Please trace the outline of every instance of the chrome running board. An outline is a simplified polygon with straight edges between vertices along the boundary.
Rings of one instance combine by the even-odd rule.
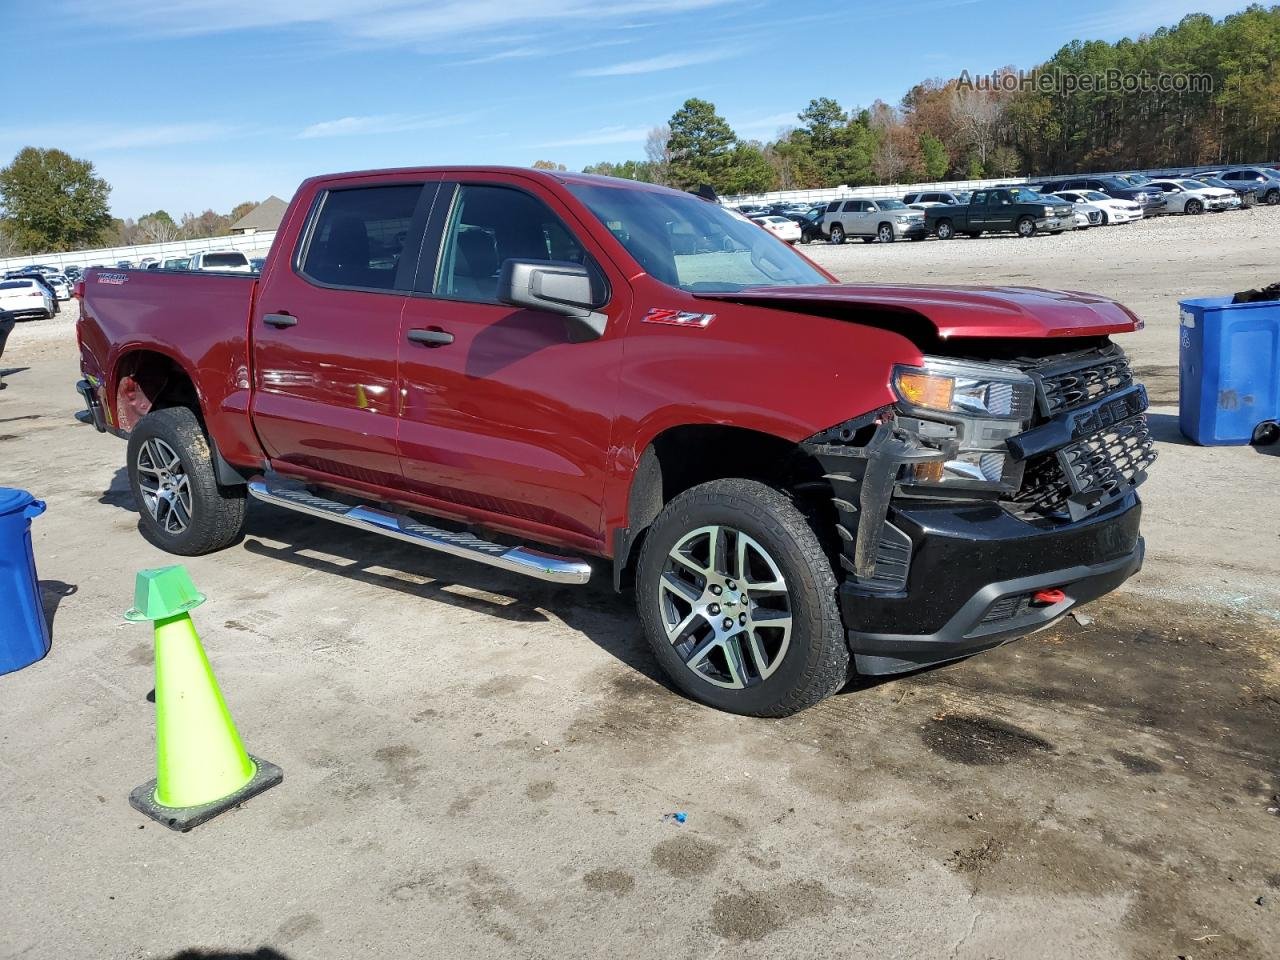
[[[361,505],[353,507],[310,494],[304,490],[286,487],[271,487],[263,477],[255,477],[248,482],[248,492],[255,499],[301,513],[396,539],[422,547],[546,581],[564,584],[582,584],[589,581],[591,566],[584,561],[561,557],[522,547],[508,547],[481,539],[469,533],[459,533],[440,529],[404,516]]]

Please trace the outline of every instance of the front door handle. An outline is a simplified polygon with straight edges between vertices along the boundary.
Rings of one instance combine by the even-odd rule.
[[[452,344],[455,338],[452,334],[440,329],[410,329],[407,334],[407,339],[413,342],[423,344],[429,347],[437,347]]]
[[[263,318],[263,322],[268,325],[278,328],[294,327],[298,323],[298,319],[288,314],[280,313],[268,313]]]

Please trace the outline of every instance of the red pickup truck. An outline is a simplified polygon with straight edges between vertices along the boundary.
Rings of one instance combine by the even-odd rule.
[[[634,590],[644,632],[666,673],[687,694],[727,711],[778,717],[834,693],[853,675],[893,674],[964,657],[1040,628],[1127,579],[1142,563],[1137,487],[1155,454],[1145,421],[1146,395],[1111,336],[1141,328],[1133,313],[1105,297],[1022,288],[845,285],[743,217],[703,198],[633,181],[497,167],[392,169],[318,177],[299,187],[259,276],[91,269],[84,278],[78,334],[87,414],[100,429],[128,438],[128,472],[146,535],[169,552],[195,556],[238,542],[248,497],[558,583],[586,582],[589,555],[611,561],[615,587]]]

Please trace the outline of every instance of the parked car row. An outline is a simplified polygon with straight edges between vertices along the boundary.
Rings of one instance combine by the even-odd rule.
[[[921,240],[930,235],[946,240],[962,234],[975,238],[989,232],[1013,232],[1028,238],[1038,233],[1058,234],[1068,230],[1124,224],[1150,216],[1169,214],[1195,215],[1250,207],[1259,203],[1280,204],[1280,169],[1263,166],[1204,172],[1185,177],[1152,178],[1142,174],[1086,175],[969,191],[922,190],[908,193],[900,199],[885,197],[837,199],[821,205],[741,206],[737,211],[788,242],[805,244],[822,239],[838,245],[855,236],[866,242],[892,242],[898,239]]]
[[[144,257],[137,261],[119,260],[111,264],[93,263],[86,266],[70,265],[60,268],[47,265],[33,265],[6,273],[4,278],[28,277],[51,286],[56,300],[69,300],[72,295],[72,285],[82,278],[85,269],[108,267],[120,270],[132,269],[149,270],[259,273],[266,258],[252,258],[239,250],[211,250],[184,257]]]
[[[20,319],[47,319],[60,312],[60,302],[70,300],[72,295],[72,283],[67,276],[56,268],[45,265],[33,265],[6,272],[0,284],[0,310],[13,314]]]

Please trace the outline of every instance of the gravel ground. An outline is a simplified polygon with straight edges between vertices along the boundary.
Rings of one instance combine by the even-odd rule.
[[[162,829],[127,806],[128,791],[153,775],[150,631],[122,620],[137,569],[173,562],[140,537],[119,441],[77,424],[72,318],[18,325],[3,361],[9,388],[0,393],[0,483],[30,488],[50,503],[32,531],[55,646],[44,662],[0,679],[0,877],[0,957],[339,960],[358,956],[763,958],[831,956],[975,960],[1086,957],[1092,960],[1270,960],[1280,936],[1280,457],[1246,448],[1196,448],[1179,439],[1175,417],[1177,299],[1265,284],[1280,275],[1274,240],[1280,210],[1170,219],[1058,237],[806,248],[847,280],[1016,284],[1096,290],[1128,302],[1149,324],[1124,342],[1153,391],[1160,456],[1144,489],[1147,568],[1088,614],[963,663],[850,691],[788,721],[751,721],[698,708],[664,686],[639,634],[629,600],[613,595],[603,566],[586,588],[552,587],[256,505],[242,545],[186,563],[209,600],[194,616],[248,748],[285,768],[283,785],[185,836]]]

